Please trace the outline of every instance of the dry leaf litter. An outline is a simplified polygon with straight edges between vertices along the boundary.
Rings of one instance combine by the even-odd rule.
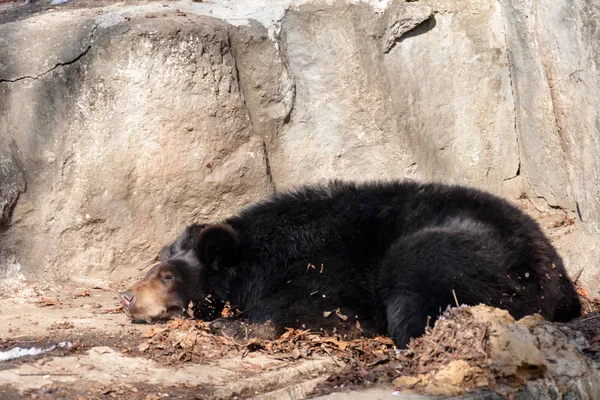
[[[138,348],[139,352],[163,357],[174,362],[203,362],[233,356],[245,357],[251,352],[261,352],[277,359],[290,361],[317,356],[331,357],[338,367],[318,390],[322,393],[339,386],[350,387],[393,381],[394,388],[427,394],[451,396],[482,388],[488,388],[509,397],[531,380],[540,378],[555,379],[562,391],[568,391],[575,378],[598,372],[597,364],[584,355],[586,351],[593,357],[598,351],[590,346],[594,331],[583,336],[577,321],[558,327],[545,321],[538,315],[515,321],[506,311],[485,306],[449,308],[430,330],[411,342],[406,350],[397,350],[391,339],[384,337],[367,338],[348,340],[340,335],[294,329],[289,329],[276,340],[250,339],[242,344],[230,337],[211,335],[207,322],[181,318],[149,328]],[[600,320],[597,314],[587,314],[587,323]]]

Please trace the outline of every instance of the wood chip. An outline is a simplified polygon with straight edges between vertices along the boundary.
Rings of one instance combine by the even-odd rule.
[[[335,310],[336,315],[340,320],[344,321],[348,320],[348,316],[345,315],[341,313],[340,309],[339,308]]]
[[[90,290],[88,289],[86,289],[76,294],[75,295],[74,297],[76,298],[83,297],[89,297],[90,295]]]
[[[40,307],[44,307],[53,306],[57,307],[61,305],[61,302],[57,299],[42,298],[35,304]]]

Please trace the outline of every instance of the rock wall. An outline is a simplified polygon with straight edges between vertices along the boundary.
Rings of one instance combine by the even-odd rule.
[[[33,279],[101,281],[136,273],[153,260],[158,250],[187,223],[219,219],[277,190],[336,177],[353,180],[408,178],[470,184],[510,198],[529,198],[537,208],[575,217],[577,229],[564,253],[569,270],[591,288],[600,283],[600,181],[600,120],[597,109],[600,87],[596,71],[600,60],[600,34],[597,25],[600,7],[591,0],[555,2],[424,0],[415,2],[262,0],[235,3],[219,0],[211,3],[179,2],[118,5],[101,8],[69,7],[18,12],[37,5],[12,6],[0,27],[0,227],[0,278],[19,272]]]
[[[56,60],[36,59],[41,65],[28,65],[27,78],[11,77],[0,88],[0,95],[6,102],[1,124],[22,156],[28,184],[14,211],[11,228],[2,236],[3,257],[16,256],[26,276],[83,279],[107,277],[107,272],[146,267],[154,258],[160,246],[171,240],[190,221],[223,217],[232,211],[272,192],[262,139],[254,133],[240,92],[235,59],[232,55],[227,25],[217,20],[199,16],[179,17],[171,14],[150,19],[144,14],[121,22],[71,15],[60,24],[41,15],[1,27],[9,30],[27,27],[32,38],[44,37],[53,40],[45,22],[57,35],[71,25],[80,27],[68,36],[76,48]]]
[[[525,179],[525,194],[539,207],[549,207],[573,213],[581,230],[572,247],[564,249],[563,254],[569,262],[572,275],[582,270],[580,279],[598,295],[600,247],[600,112],[598,106],[600,95],[600,80],[597,72],[600,65],[600,4],[592,0],[549,2],[539,0],[527,2],[502,0],[502,5],[516,108],[514,115],[518,134],[522,172]]]

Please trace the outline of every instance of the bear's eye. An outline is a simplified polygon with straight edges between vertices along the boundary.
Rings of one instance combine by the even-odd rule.
[[[162,279],[165,280],[170,280],[174,279],[174,276],[170,274],[166,274],[168,275],[164,275]]]

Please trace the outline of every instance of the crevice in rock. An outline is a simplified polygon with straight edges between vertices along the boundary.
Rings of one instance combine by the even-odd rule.
[[[521,152],[519,140],[519,134],[517,126],[517,101],[515,83],[513,78],[513,74],[512,65],[509,48],[507,33],[507,29],[506,18],[505,18],[503,5],[501,2],[500,7],[502,17],[504,33],[504,38],[506,50],[508,69],[509,81],[511,90],[511,94],[513,101],[513,126],[517,147],[517,157],[518,161],[516,173],[512,176],[504,179],[504,181],[508,181],[514,179],[520,175],[521,171]]]
[[[269,153],[267,147],[266,141],[263,139],[262,143],[263,147],[263,150],[265,158],[265,167],[266,173],[270,183],[274,188],[273,176],[272,178],[270,163],[269,157]]]
[[[435,27],[436,23],[435,17],[435,13],[431,13],[428,17],[411,28],[403,31],[401,28],[402,22],[398,21],[391,28],[392,32],[392,36],[388,40],[387,46],[384,50],[384,54],[388,53],[399,43],[406,39],[427,33]],[[400,32],[396,33],[393,33],[395,30]]]
[[[21,194],[20,192],[17,192],[13,200],[7,204],[6,209],[6,218],[2,218],[2,215],[0,215],[0,234],[5,232],[11,227],[12,217],[13,213],[18,201]]]
[[[579,79],[574,76],[580,73],[585,71],[582,69],[577,69],[569,74],[567,79],[559,79],[561,78],[556,79],[554,83],[553,83],[549,81],[549,88],[552,90],[556,88],[557,86],[566,81],[574,78]]]
[[[569,216],[570,210],[567,208],[555,204],[551,204],[544,196],[536,195],[535,199],[543,201],[548,208],[557,212],[563,213],[565,216]],[[538,206],[541,203],[536,203],[533,198],[529,196],[525,193],[522,193],[520,199],[525,200],[536,210],[539,212],[547,212],[548,210]]]
[[[292,114],[294,110],[296,101],[296,88],[293,80],[291,85],[283,95],[281,101],[285,104],[286,97],[289,101],[289,106],[286,114],[282,120],[281,127],[290,123]],[[283,74],[285,73],[289,79],[291,79],[290,75],[289,68],[287,61],[284,57],[281,57],[282,67],[282,79],[284,79]],[[284,88],[280,88],[283,92]],[[288,93],[290,94],[288,97]]]
[[[241,82],[240,72],[237,64],[237,60],[233,51],[232,41],[231,37],[231,33],[229,29],[227,29],[227,44],[232,54],[234,72],[239,95],[243,103],[244,107],[249,123],[251,131],[255,134],[255,126],[252,118],[252,114],[246,100]],[[275,186],[272,177],[268,151],[266,142],[263,135],[261,133],[262,144],[265,160],[265,172],[270,183],[275,191]]]
[[[513,176],[503,179],[503,181],[509,181],[518,177],[519,175],[520,177],[520,171],[521,167],[520,158],[519,160],[518,167],[516,172]]]
[[[58,63],[54,66],[46,71],[45,71],[40,74],[33,76],[28,75],[20,77],[13,79],[0,79],[0,83],[14,83],[22,80],[29,79],[36,80],[50,73],[56,69],[60,67],[67,66],[76,63],[88,53],[92,46],[90,44],[85,50],[72,60],[60,63]]]
[[[543,196],[537,195],[536,198],[539,199],[543,200],[550,209],[562,212],[563,213],[566,215],[568,215],[568,210],[561,206],[557,205],[550,204],[550,202]],[[534,206],[535,208],[535,203]],[[544,210],[539,210],[542,211]]]
[[[283,127],[291,122],[292,114],[295,108],[296,98],[296,85],[291,73],[290,63],[287,56],[287,50],[285,41],[282,38],[280,33],[274,40],[276,44],[277,54],[279,57],[281,65],[281,70],[279,92],[281,96],[280,100],[284,105],[289,104],[289,106],[285,115],[282,120],[281,124],[278,128],[277,135]],[[289,86],[283,86],[287,79],[290,83]]]
[[[548,95],[550,102],[551,112],[554,119],[554,125],[563,160],[566,165],[570,164],[569,160],[572,156],[569,140],[565,135],[565,119],[563,106],[558,86],[561,81],[559,72],[557,70],[557,61],[553,60],[552,48],[544,34],[536,28],[534,34],[534,42],[538,45],[540,58],[542,69],[548,90]],[[569,74],[567,79],[570,79],[582,70],[578,69]],[[571,180],[571,175],[567,169],[567,175]]]
[[[251,114],[246,101],[243,89],[241,83],[240,73],[239,69],[237,65],[237,59],[234,54],[233,49],[230,30],[227,28],[227,41],[228,51],[231,52],[233,63],[234,75],[236,81],[238,92],[243,103],[249,121],[252,129],[254,128]]]
[[[561,150],[563,151],[563,155],[566,156],[567,150],[565,147],[565,141],[563,135],[563,125],[560,120],[561,120],[558,109],[557,102],[558,102],[555,87],[558,83],[553,83],[553,80],[550,75],[551,73],[550,69],[544,59],[542,59],[542,64],[544,68],[545,73],[549,91],[550,102],[552,110],[552,114],[554,118],[554,123],[560,142]]]
[[[572,163],[570,161],[571,155],[571,151],[568,138],[565,136],[564,121],[564,117],[561,113],[561,104],[557,86],[558,82],[553,83],[554,80],[551,76],[552,72],[544,56],[542,59],[542,63],[545,73],[548,86],[550,101],[552,115],[554,118],[554,123],[564,165],[568,165]],[[570,180],[573,179],[567,168],[567,173]]]
[[[576,211],[576,213],[578,217],[581,222],[586,222],[583,219],[579,203],[578,201],[575,201]]]
[[[77,62],[82,58],[89,52],[93,45],[89,44],[81,53],[71,60],[65,62],[61,62],[56,64],[49,69],[41,73],[34,76],[28,75],[23,76],[13,79],[0,79],[0,83],[14,83],[23,80],[29,79],[36,80],[52,72],[60,67],[71,65]],[[89,38],[90,44],[94,36],[96,30],[98,26],[94,25],[90,33]]]
[[[548,94],[556,135],[560,149],[560,153],[556,157],[562,158],[562,164],[566,166],[573,164],[573,156],[570,142],[567,134],[565,130],[565,124],[564,105],[562,101],[558,85],[560,82],[559,74],[557,70],[556,62],[553,58],[550,46],[546,41],[543,35],[536,29],[535,34],[535,42],[539,43],[540,54],[540,58],[544,75],[548,90]],[[567,187],[563,195],[570,203],[574,202],[572,190],[577,178],[572,176],[572,172],[568,167],[564,170],[567,180],[565,183]],[[576,207],[571,206],[569,211],[574,212]],[[578,72],[575,71],[568,76],[570,78]]]
[[[0,139],[0,146],[4,146],[8,148],[8,153],[4,155],[0,153],[0,164],[4,164],[0,173],[0,234],[6,231],[11,227],[13,213],[21,195],[27,190],[27,180],[25,170],[19,157],[18,148],[13,139],[9,144]],[[8,165],[2,162],[3,157],[5,162],[8,161]]]

